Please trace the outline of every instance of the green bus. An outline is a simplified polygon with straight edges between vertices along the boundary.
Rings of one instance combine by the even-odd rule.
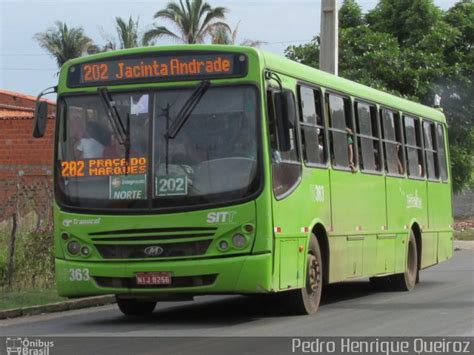
[[[318,309],[323,285],[359,278],[369,278],[375,286],[410,291],[419,279],[419,271],[453,256],[451,185],[445,117],[440,110],[414,103],[253,48],[211,45],[185,45],[139,48],[102,53],[68,61],[61,69],[58,86],[51,90],[58,93],[54,162],[54,187],[55,259],[58,294],[67,298],[115,293],[119,308],[126,316],[151,313],[159,300],[189,300],[203,294],[276,294],[293,313],[312,314]],[[33,136],[41,137],[45,130],[47,105],[38,99]]]

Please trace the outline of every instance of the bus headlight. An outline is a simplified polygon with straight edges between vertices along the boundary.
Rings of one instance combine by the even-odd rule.
[[[218,244],[219,248],[224,251],[228,249],[229,245],[227,241],[225,240],[221,240]]]
[[[243,248],[245,245],[247,241],[247,239],[241,234],[235,234],[232,238],[232,243],[234,247],[239,248]]]
[[[81,252],[83,256],[89,256],[90,254],[90,250],[87,246],[83,246],[81,249]]]
[[[67,248],[68,252],[72,255],[77,255],[79,252],[81,248],[80,249],[80,245],[77,241],[73,240],[67,244]]]

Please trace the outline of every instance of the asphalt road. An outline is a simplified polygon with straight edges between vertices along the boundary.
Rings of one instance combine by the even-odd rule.
[[[244,296],[215,296],[197,297],[193,302],[169,303],[160,303],[151,316],[140,319],[129,319],[123,316],[115,305],[0,321],[0,336],[109,336],[120,337],[122,341],[107,340],[107,347],[100,353],[148,353],[146,342],[135,342],[128,340],[128,349],[122,339],[134,339],[131,337],[182,336],[275,336],[280,337],[311,336],[474,336],[474,250],[456,251],[453,259],[421,272],[421,281],[412,292],[376,292],[372,290],[368,281],[363,280],[331,285],[325,289],[321,306],[317,314],[310,316],[291,316],[280,311],[278,305],[264,297]],[[168,343],[167,350],[180,353],[175,344],[192,351],[194,345],[187,346],[185,340],[173,340]],[[78,353],[87,353],[87,341],[80,347],[75,347]],[[203,340],[201,345],[205,350],[210,343],[215,347],[216,342]],[[224,350],[229,345],[222,345]]]

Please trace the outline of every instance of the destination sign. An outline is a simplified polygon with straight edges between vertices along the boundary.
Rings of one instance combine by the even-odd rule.
[[[126,175],[146,174],[147,160],[145,157],[139,157],[135,158],[133,157],[128,160],[124,158],[104,159],[91,159],[67,161],[61,161],[61,177],[78,177],[101,176]]]
[[[190,55],[186,53],[177,55],[165,55],[160,52],[153,55],[128,57],[117,57],[107,60],[82,63],[69,68],[68,81],[68,87],[90,86],[147,82],[166,81],[189,80],[244,76],[247,72],[247,57],[242,54],[219,53]]]

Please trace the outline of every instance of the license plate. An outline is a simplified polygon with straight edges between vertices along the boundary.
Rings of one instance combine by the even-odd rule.
[[[171,283],[171,273],[169,272],[141,272],[136,274],[136,281],[137,285],[170,285]]]

